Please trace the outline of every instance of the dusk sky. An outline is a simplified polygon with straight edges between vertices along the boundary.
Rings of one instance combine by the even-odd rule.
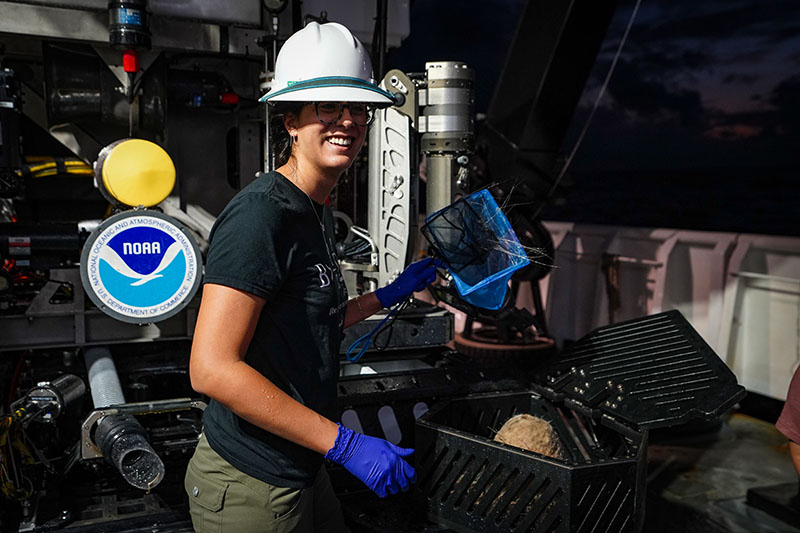
[[[583,222],[800,235],[800,0],[643,0],[614,74],[566,178],[560,199],[542,213],[544,217]],[[476,70],[476,110],[486,111],[524,0],[488,1],[412,0],[412,32],[402,47],[389,53],[388,66],[420,72],[426,60],[462,59]],[[571,150],[604,78],[635,5],[634,0],[621,0],[562,147],[564,152]]]
[[[644,0],[580,158],[580,164],[606,169],[623,168],[677,168],[748,164],[799,167],[795,151],[787,148],[800,140],[800,2],[793,0],[754,1],[750,0]],[[629,18],[633,2],[623,2],[610,28],[582,102],[584,110],[591,105]],[[599,144],[596,139],[607,138],[611,134],[621,142]],[[579,114],[575,123],[583,123]]]

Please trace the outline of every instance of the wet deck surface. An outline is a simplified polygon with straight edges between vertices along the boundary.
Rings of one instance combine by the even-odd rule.
[[[717,432],[682,435],[675,433],[653,434],[648,449],[648,498],[644,532],[754,532],[767,533],[776,532],[787,533],[800,532],[798,528],[780,520],[746,503],[748,489],[784,484],[796,494],[798,485],[798,478],[790,459],[787,440],[770,424],[742,414],[734,414],[724,422]]]

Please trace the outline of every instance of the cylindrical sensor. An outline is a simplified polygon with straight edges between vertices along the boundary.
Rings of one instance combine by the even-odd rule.
[[[426,62],[426,88],[418,92],[418,100],[421,110],[418,120],[419,130],[422,134],[420,149],[425,154],[427,163],[426,213],[430,215],[449,205],[469,190],[469,184],[466,164],[473,145],[474,131],[474,71],[460,61]]]
[[[419,92],[419,104],[422,110],[419,120],[419,130],[422,134],[421,150],[426,153],[447,152],[451,153],[469,151],[472,146],[474,127],[474,71],[461,61],[426,62],[426,71],[427,87]]]
[[[125,49],[151,49],[151,35],[148,27],[147,4],[146,0],[113,0],[108,3],[109,21],[109,41],[113,47]]]

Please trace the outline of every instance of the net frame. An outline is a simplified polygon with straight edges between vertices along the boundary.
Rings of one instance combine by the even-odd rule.
[[[530,261],[526,253],[509,222],[488,189],[481,189],[428,216],[421,229],[422,234],[439,257],[443,259],[451,273],[460,294],[465,296],[498,283],[506,285],[513,272],[528,265]]]

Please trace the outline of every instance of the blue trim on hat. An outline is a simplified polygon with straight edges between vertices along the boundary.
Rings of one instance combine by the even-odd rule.
[[[364,89],[371,91],[387,98],[393,103],[395,100],[394,95],[378,87],[359,78],[340,76],[330,76],[317,78],[295,82],[291,85],[279,90],[275,92],[270,92],[260,98],[259,102],[267,102],[273,97],[301,90],[330,87],[344,87]]]

